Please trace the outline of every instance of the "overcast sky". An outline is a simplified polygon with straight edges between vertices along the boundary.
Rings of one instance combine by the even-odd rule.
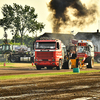
[[[43,22],[45,25],[45,30],[44,28],[41,34],[45,32],[52,32],[52,30],[49,21],[48,23],[48,19],[49,13],[47,7],[47,2],[48,4],[49,0],[0,0],[0,19],[4,18],[3,17],[1,11],[2,6],[5,4],[13,5],[13,3],[16,3],[25,6],[23,5],[28,5],[35,8],[35,13],[39,14],[38,15],[38,20],[37,18],[38,22]],[[0,38],[4,38],[3,37],[4,32],[2,28],[0,26]],[[7,34],[8,32],[8,38],[12,38],[12,36],[9,32],[8,30]]]
[[[50,0],[0,0],[0,19],[4,18],[3,17],[1,11],[2,6],[5,4],[13,5],[13,3],[16,3],[25,6],[23,5],[28,5],[35,8],[35,13],[39,14],[38,15],[38,22],[43,22],[45,24],[45,28],[42,32],[42,33],[39,34],[45,33],[43,32],[52,32],[52,29],[51,24],[48,20],[48,15],[49,17],[50,13],[48,10],[47,5],[48,2],[49,4]],[[90,32],[95,31],[96,31],[98,27],[98,22],[99,18],[98,17],[96,23],[91,24],[93,25],[88,26],[83,30],[85,31],[92,31]],[[4,38],[3,37],[4,32],[2,28],[0,26],[0,38]],[[80,0],[84,3],[90,3],[91,0]],[[12,36],[9,32],[8,30],[7,35],[8,33],[8,38],[12,38]],[[100,0],[98,0],[98,5],[100,5]],[[74,31],[76,30],[72,28],[71,32],[73,29]]]

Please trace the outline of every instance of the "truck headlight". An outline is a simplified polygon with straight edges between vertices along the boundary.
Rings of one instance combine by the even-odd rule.
[[[35,59],[35,61],[38,61],[38,59]]]
[[[48,59],[48,61],[51,61],[51,59]]]
[[[42,59],[39,59],[39,61],[42,61]]]

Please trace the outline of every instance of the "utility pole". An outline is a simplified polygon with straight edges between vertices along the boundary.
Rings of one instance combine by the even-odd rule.
[[[14,34],[14,46],[15,44],[15,32],[12,30],[11,31],[13,36]]]
[[[5,39],[4,38],[4,43],[7,44],[8,43],[7,38],[7,33],[5,31],[4,35]]]

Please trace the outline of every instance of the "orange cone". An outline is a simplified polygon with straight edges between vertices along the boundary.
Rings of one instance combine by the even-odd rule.
[[[6,66],[6,63],[4,61],[4,66]]]
[[[34,65],[32,61],[32,67]]]

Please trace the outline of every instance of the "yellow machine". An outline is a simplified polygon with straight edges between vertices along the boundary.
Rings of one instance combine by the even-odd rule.
[[[77,57],[76,59],[70,59],[71,61],[71,68],[82,68],[82,69],[87,67],[85,66],[88,65],[83,63],[82,65],[82,62],[78,65],[77,59],[78,61]]]
[[[79,59],[75,58],[77,59],[70,59],[71,61],[71,68],[77,68],[78,67],[78,63],[77,60]]]

